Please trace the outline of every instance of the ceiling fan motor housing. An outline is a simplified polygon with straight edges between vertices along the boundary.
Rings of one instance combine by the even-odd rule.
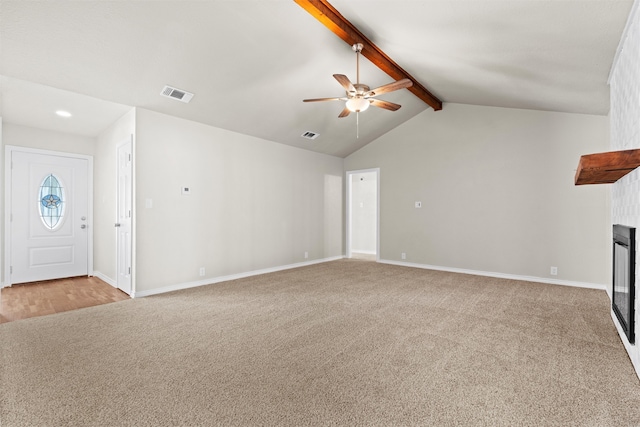
[[[363,96],[370,91],[370,87],[368,85],[362,84],[353,84],[355,91],[350,91],[346,94],[350,97],[359,96],[357,95]]]

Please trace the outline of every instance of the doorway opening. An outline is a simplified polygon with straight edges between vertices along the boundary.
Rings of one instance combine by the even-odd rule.
[[[380,244],[379,233],[379,226],[380,172],[379,168],[363,170],[351,171],[346,172],[347,192],[347,214],[346,253],[348,258],[355,258],[379,261],[379,248]]]

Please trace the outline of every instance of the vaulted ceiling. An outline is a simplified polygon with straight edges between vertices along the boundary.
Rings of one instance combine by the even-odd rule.
[[[46,1],[0,0],[0,114],[6,122],[95,136],[133,105],[272,141],[344,157],[425,110],[440,115],[406,89],[379,97],[403,105],[396,113],[372,107],[359,115],[359,139],[356,135],[356,114],[340,119],[341,102],[303,103],[304,98],[344,96],[344,91],[331,75],[338,73],[355,80],[355,55],[349,46],[292,0],[108,1]],[[444,103],[444,111],[448,102],[602,115],[609,114],[608,74],[633,0],[568,1],[560,0],[331,0],[331,4],[374,43]],[[364,58],[360,68],[361,80],[373,88],[394,80]],[[189,104],[159,96],[167,84],[196,94]],[[75,115],[66,121],[53,115],[56,109],[67,109]],[[300,137],[306,130],[320,134],[316,140]]]

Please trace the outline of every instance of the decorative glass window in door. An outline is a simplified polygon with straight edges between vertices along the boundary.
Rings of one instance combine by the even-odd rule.
[[[45,177],[40,186],[39,195],[40,218],[47,229],[54,230],[62,223],[65,211],[65,191],[58,178],[51,173]]]

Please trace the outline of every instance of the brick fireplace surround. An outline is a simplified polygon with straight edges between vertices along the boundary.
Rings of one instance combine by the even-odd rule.
[[[626,27],[621,39],[612,67],[609,79],[611,100],[610,117],[610,142],[612,151],[640,148],[640,15],[637,8],[640,2],[636,0],[631,11]],[[640,167],[611,185],[611,219],[613,224],[622,224],[640,229]],[[612,317],[638,376],[640,377],[640,348],[636,345],[629,343],[616,317],[612,311]],[[638,273],[640,269],[636,268],[636,307],[638,307]],[[638,310],[636,310],[635,319],[635,324],[638,328]],[[608,291],[610,298],[612,290],[609,286]],[[638,250],[636,256],[636,266],[638,263]]]

